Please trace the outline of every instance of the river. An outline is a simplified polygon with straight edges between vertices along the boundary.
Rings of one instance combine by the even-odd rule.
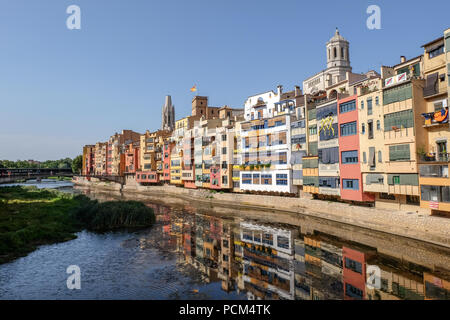
[[[123,199],[141,200],[154,209],[158,221],[152,228],[135,232],[114,232],[99,234],[84,231],[77,234],[78,238],[68,242],[42,246],[26,256],[0,266],[0,299],[289,299],[391,299],[450,299],[450,249],[439,246],[301,215],[291,215],[268,210],[252,211],[233,208],[204,206],[175,199],[160,199],[73,187],[68,181],[43,181],[34,185],[38,187],[61,188],[67,192],[79,192],[100,200]],[[73,264],[81,269],[81,290],[69,290],[66,283],[68,276],[66,269]]]

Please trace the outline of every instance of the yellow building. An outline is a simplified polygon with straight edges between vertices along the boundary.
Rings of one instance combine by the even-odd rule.
[[[424,50],[423,70],[425,82],[423,93],[426,105],[426,109],[418,126],[420,126],[425,140],[418,147],[420,170],[420,174],[419,181],[421,193],[420,206],[427,209],[430,213],[443,212],[450,213],[450,181],[448,173],[449,154],[448,147],[450,136],[450,130],[448,118],[448,73],[447,65],[450,54],[450,30],[447,30],[446,37],[441,37],[422,46]]]
[[[381,77],[375,77],[370,79],[366,79],[357,84],[357,91],[358,121],[366,126],[364,129],[365,133],[359,135],[361,174],[362,172],[363,188],[364,192],[381,193],[388,193],[388,178],[386,172],[385,160],[387,159],[384,148],[384,125],[383,108],[382,81]]]
[[[425,102],[423,98],[423,92],[424,82],[421,78],[423,56],[419,56],[408,61],[402,56],[401,63],[391,68],[391,74],[382,70],[383,82],[382,97],[383,131],[384,145],[381,154],[384,163],[385,173],[382,179],[387,178],[387,187],[386,192],[375,194],[376,206],[381,208],[414,211],[420,211],[419,202],[418,160],[416,146],[424,143],[425,139],[416,123],[421,121],[421,114],[425,109]]]

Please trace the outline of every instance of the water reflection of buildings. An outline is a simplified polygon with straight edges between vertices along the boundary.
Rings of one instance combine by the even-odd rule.
[[[380,254],[376,249],[325,234],[318,231],[309,231],[305,234],[300,232],[301,227],[247,221],[240,218],[221,218],[193,212],[168,212],[161,209],[157,220],[162,224],[162,233],[161,241],[166,242],[166,247],[179,254],[179,262],[188,263],[200,272],[207,283],[220,282],[222,290],[226,292],[245,293],[248,299],[292,299],[309,300],[332,299],[387,299],[391,300],[408,299],[450,299],[450,277],[448,273],[434,270]],[[368,264],[380,267],[381,287],[374,289],[366,284],[368,276],[366,271]]]
[[[291,230],[276,228],[268,226],[242,222],[240,225],[241,244],[243,249],[243,276],[244,286],[247,291],[247,295],[249,299],[294,299],[294,269],[293,265],[294,255],[294,238],[297,234],[297,230]]]

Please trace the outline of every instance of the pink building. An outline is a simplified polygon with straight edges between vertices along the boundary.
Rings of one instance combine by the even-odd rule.
[[[343,200],[360,201],[374,201],[374,196],[370,194],[363,192],[363,186],[361,169],[360,164],[361,159],[359,141],[359,131],[357,95],[355,95],[338,100],[338,112],[339,134],[339,155],[340,179],[341,179],[340,186],[341,197]]]

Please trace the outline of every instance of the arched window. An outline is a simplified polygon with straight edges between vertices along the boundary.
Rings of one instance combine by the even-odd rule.
[[[337,50],[335,46],[334,48],[334,58],[338,57],[337,56]]]
[[[341,47],[341,58],[344,59],[344,49],[345,48]]]

